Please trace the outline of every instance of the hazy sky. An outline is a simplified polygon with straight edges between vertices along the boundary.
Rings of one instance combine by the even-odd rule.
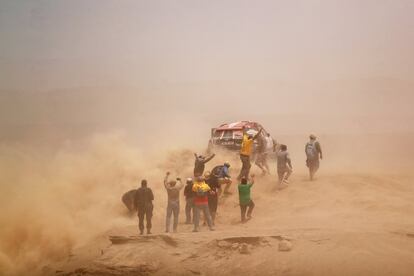
[[[414,79],[414,1],[388,0],[336,0],[316,1],[307,0],[265,1],[172,1],[44,0],[0,0],[0,89],[27,89],[38,90],[68,87],[119,85],[135,86],[144,83],[215,81],[327,80],[384,76],[402,79]]]

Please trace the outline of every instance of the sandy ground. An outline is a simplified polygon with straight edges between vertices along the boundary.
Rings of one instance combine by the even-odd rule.
[[[313,182],[308,181],[305,172],[298,172],[292,176],[289,187],[282,190],[275,190],[275,175],[258,179],[252,191],[252,196],[256,206],[251,220],[245,224],[239,223],[240,218],[237,193],[221,199],[216,224],[216,231],[210,232],[206,226],[198,233],[191,233],[192,226],[183,224],[184,216],[182,200],[179,233],[164,235],[164,212],[155,213],[153,235],[138,237],[136,217],[131,217],[129,226],[120,226],[110,230],[84,246],[76,249],[62,262],[43,268],[43,273],[50,275],[412,275],[414,268],[414,208],[413,175],[367,173],[353,174],[320,173],[317,180]],[[291,245],[290,251],[279,251],[280,243]],[[110,236],[116,236],[117,243],[111,244]]]

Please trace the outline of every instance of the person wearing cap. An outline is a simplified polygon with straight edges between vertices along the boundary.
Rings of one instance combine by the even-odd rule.
[[[192,218],[194,218],[194,192],[192,191],[193,183],[193,179],[191,178],[187,178],[186,183],[186,185],[184,189],[184,194],[186,201],[185,211],[186,217],[186,224],[191,224],[192,222]]]
[[[219,180],[217,177],[213,177],[209,171],[207,171],[204,175],[205,181],[210,188],[210,192],[208,194],[208,204],[210,213],[212,220],[212,224],[215,225],[215,220],[217,211],[218,203],[218,194],[220,189],[220,185]]]
[[[135,195],[134,204],[136,209],[139,220],[139,226],[140,234],[142,235],[144,231],[144,220],[146,217],[146,222],[147,234],[151,234],[152,222],[151,223],[153,212],[153,206],[152,201],[154,200],[154,196],[152,190],[147,187],[147,181],[142,179],[141,183],[141,187],[136,191]]]
[[[250,219],[251,219],[251,215],[255,205],[251,198],[251,187],[253,186],[254,182],[254,174],[253,176],[252,174],[250,183],[248,183],[248,179],[244,177],[242,177],[241,182],[238,186],[239,194],[239,200],[241,212],[241,222],[243,223]],[[247,220],[246,217],[246,210],[247,212]]]
[[[209,227],[211,231],[215,231],[214,230],[211,217],[209,210],[208,203],[208,194],[211,190],[209,186],[205,182],[203,177],[198,176],[195,181],[192,189],[195,194],[194,203],[194,227],[193,232],[198,232],[199,228],[200,212],[202,211]]]
[[[254,141],[258,138],[262,131],[262,128],[254,135],[251,130],[246,130],[248,129],[244,128],[243,138],[240,153],[240,158],[242,163],[242,167],[239,175],[237,179],[239,180],[243,177],[248,178],[250,172],[251,164],[250,159],[253,149],[253,145]]]
[[[287,150],[287,146],[283,144],[281,145],[280,146],[280,150],[277,154],[277,170],[279,181],[279,186],[288,184],[288,179],[292,172],[292,167],[291,160],[289,154]]]
[[[215,154],[213,154],[208,157],[206,157],[202,155],[197,155],[195,152],[194,154],[195,158],[194,173],[194,177],[202,176],[204,172],[205,168],[205,164],[211,160],[215,157]]]
[[[173,229],[174,232],[177,232],[179,212],[180,210],[179,197],[180,191],[183,186],[180,178],[176,178],[176,181],[169,181],[168,179],[170,174],[168,171],[164,179],[164,185],[167,191],[168,199],[166,219],[166,232],[167,234],[170,230],[170,222],[172,214],[174,216]]]
[[[306,144],[305,149],[305,153],[307,158],[306,160],[306,164],[309,169],[309,174],[311,182],[314,178],[315,173],[316,173],[319,168],[320,159],[322,159],[322,152],[320,144],[316,139],[318,138],[313,134],[312,133],[309,137],[310,139],[308,143]]]
[[[210,177],[216,179],[217,179],[219,185],[221,188],[221,185],[225,185],[224,192],[224,194],[231,194],[229,190],[232,183],[232,181],[231,177],[229,173],[230,163],[226,161],[223,165],[219,165],[213,168],[212,172]],[[218,196],[219,195],[221,194],[221,189],[220,187]]]

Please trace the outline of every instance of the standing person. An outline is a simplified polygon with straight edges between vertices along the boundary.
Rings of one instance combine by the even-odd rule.
[[[151,234],[152,223],[151,223],[153,212],[153,206],[152,202],[154,199],[153,193],[151,189],[147,187],[147,181],[142,179],[141,183],[141,187],[136,191],[134,203],[135,207],[138,212],[137,212],[139,220],[139,226],[140,234],[142,235],[144,231],[144,220],[146,217],[146,222],[147,234]]]
[[[193,192],[195,193],[194,204],[195,211],[194,218],[194,227],[193,232],[198,232],[199,230],[200,211],[203,211],[204,216],[211,231],[214,231],[208,205],[208,194],[211,189],[210,188],[205,182],[203,177],[199,176],[194,183],[193,188]]]
[[[268,132],[265,138],[266,142],[266,147],[264,161],[264,166],[269,174],[270,174],[270,169],[267,161],[269,156],[270,155],[274,152],[275,152],[277,144],[275,140],[271,137],[269,133]]]
[[[179,201],[179,197],[180,191],[183,186],[180,178],[176,178],[176,181],[168,181],[168,179],[170,174],[171,173],[167,172],[164,181],[164,185],[167,191],[168,197],[168,201],[166,219],[166,232],[168,233],[170,230],[170,222],[172,214],[174,215],[173,230],[175,232],[177,232],[178,221],[180,206]]]
[[[251,183],[248,183],[248,182],[247,178],[243,177],[242,176],[241,182],[238,186],[239,194],[239,200],[241,212],[241,222],[243,223],[245,222],[250,219],[251,219],[251,215],[255,205],[251,198],[251,187],[253,186],[254,182],[254,175],[252,175],[251,178]],[[246,219],[246,210],[247,212],[247,220]]]
[[[319,160],[322,159],[322,152],[320,144],[316,139],[315,135],[311,134],[309,138],[310,138],[310,141],[306,144],[305,148],[305,152],[307,157],[306,164],[309,169],[310,180],[312,181],[314,178],[315,173],[316,173],[319,168]]]
[[[243,177],[248,178],[251,166],[250,157],[252,153],[252,151],[254,140],[258,138],[262,131],[262,129],[259,130],[255,136],[244,128],[243,138],[241,148],[240,154],[240,158],[242,163],[242,167],[239,175],[237,179],[239,180]]]
[[[219,178],[211,176],[211,172],[206,172],[204,176],[205,177],[205,181],[210,188],[210,192],[208,194],[208,204],[210,213],[212,220],[212,224],[214,227],[215,223],[215,220],[217,211],[218,203],[218,196],[220,188]]]
[[[207,159],[204,155],[197,155],[195,152],[194,154],[195,158],[194,173],[194,177],[202,176],[204,172],[205,166],[205,164],[211,160],[215,157],[215,154],[210,155]]]
[[[232,183],[232,181],[231,177],[229,173],[230,163],[226,162],[222,165],[221,165],[214,167],[211,173],[210,177],[213,178],[217,179],[219,186],[221,187],[221,185],[226,185],[224,189],[224,194],[232,194],[229,190]],[[219,196],[221,193],[221,188],[219,190]]]
[[[186,185],[184,189],[184,194],[186,201],[185,211],[186,215],[186,224],[191,224],[192,222],[192,218],[194,218],[194,192],[192,191],[193,183],[193,179],[191,178],[187,178]]]
[[[291,160],[289,154],[287,150],[287,146],[282,144],[280,147],[280,151],[277,154],[277,170],[279,181],[279,185],[286,184],[288,184],[288,179],[292,172],[292,167]]]
[[[257,140],[258,140],[258,146],[256,150],[257,153],[256,156],[255,164],[262,170],[262,176],[266,175],[267,172],[268,174],[268,170],[266,170],[266,165],[267,163],[266,158],[267,160],[266,144],[267,142],[265,137],[260,136]]]

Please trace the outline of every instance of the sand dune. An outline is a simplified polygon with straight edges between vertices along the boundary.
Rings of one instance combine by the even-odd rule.
[[[201,233],[191,233],[192,226],[180,224],[178,234],[162,235],[164,214],[158,211],[153,235],[148,237],[138,237],[134,217],[130,222],[130,226],[118,227],[101,236],[99,245],[95,242],[75,252],[70,260],[58,266],[63,275],[78,275],[70,272],[84,271],[85,275],[103,274],[108,275],[164,275],[168,274],[185,275],[355,275],[408,275],[414,270],[414,261],[412,254],[414,247],[414,221],[411,215],[414,210],[414,195],[412,191],[412,176],[362,174],[358,175],[346,174],[326,174],[322,173],[316,182],[309,182],[304,174],[294,175],[288,188],[281,190],[274,190],[274,176],[258,179],[252,195],[256,204],[253,219],[245,224],[239,224],[239,211],[236,194],[222,199],[220,203],[216,231],[211,232],[205,227]],[[292,250],[288,252],[278,251],[278,245],[283,240],[288,240],[292,245]],[[111,235],[130,239],[114,245],[108,240]],[[240,245],[246,243],[249,251],[246,255],[240,252]],[[87,250],[95,251],[95,256],[82,257]]]
[[[45,151],[22,144],[0,146],[2,182],[1,186],[0,239],[0,271],[6,275],[86,275],[139,275],[143,274],[220,275],[234,273],[243,275],[262,274],[266,275],[283,274],[300,275],[307,274],[406,275],[413,269],[414,229],[414,194],[412,188],[414,177],[409,168],[412,161],[409,145],[411,135],[407,135],[391,152],[387,148],[389,138],[381,136],[355,139],[352,143],[343,143],[340,138],[322,137],[325,155],[317,180],[313,182],[308,181],[304,164],[302,136],[281,137],[281,142],[288,141],[294,165],[294,171],[289,188],[275,191],[276,175],[258,178],[252,193],[256,206],[253,219],[245,224],[240,224],[237,194],[221,199],[215,233],[203,228],[202,233],[192,234],[192,226],[180,224],[179,233],[169,236],[163,236],[166,201],[166,194],[161,182],[166,170],[183,177],[192,175],[193,151],[204,149],[175,149],[165,152],[144,153],[120,133],[106,135],[96,135],[82,143],[68,142],[57,151]],[[110,236],[128,237],[137,235],[137,217],[128,217],[120,199],[123,193],[138,186],[139,181],[146,177],[155,193],[154,234],[150,239],[135,238],[123,244],[111,244]],[[220,153],[206,168],[230,160],[232,176],[238,173],[240,162],[237,155]],[[278,252],[279,243],[284,239],[289,240],[294,248],[288,252]],[[244,242],[249,254],[240,254],[240,247]],[[388,159],[404,161],[389,166]],[[254,165],[253,172],[259,174],[258,170]],[[276,168],[273,160],[270,167]],[[184,219],[182,211],[180,221]],[[223,240],[229,244],[223,246]]]

